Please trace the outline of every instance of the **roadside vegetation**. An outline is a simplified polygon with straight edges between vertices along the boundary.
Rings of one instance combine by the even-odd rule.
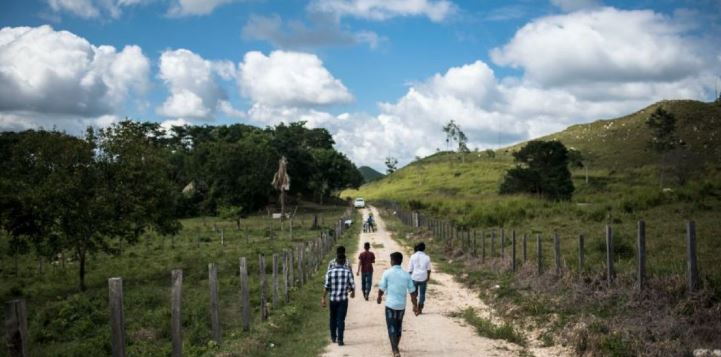
[[[580,354],[615,355],[682,355],[692,353],[695,348],[720,348],[721,268],[716,262],[721,246],[721,108],[719,104],[688,101],[664,101],[622,118],[572,126],[564,131],[537,140],[560,140],[570,151],[581,154],[568,163],[575,189],[569,201],[558,201],[531,194],[498,194],[504,177],[515,164],[513,157],[525,144],[494,151],[492,155],[487,151],[440,153],[413,163],[380,180],[343,193],[349,197],[361,196],[372,203],[397,202],[406,210],[419,210],[427,215],[448,220],[460,229],[499,233],[504,228],[508,245],[514,229],[519,240],[528,234],[529,261],[515,274],[509,273],[507,264],[492,259],[482,264],[480,258],[458,248],[452,249],[431,240],[430,232],[424,229],[416,231],[401,227],[398,235],[408,239],[431,241],[429,251],[444,268],[472,287],[508,321],[539,333],[538,339],[546,343],[570,345]],[[686,262],[686,220],[696,221],[699,266],[703,290],[688,295],[685,282]],[[648,144],[660,135],[646,124],[659,107],[676,118],[676,133],[664,137],[677,138],[676,145],[668,152]],[[638,219],[646,222],[648,289],[640,294],[634,289],[636,261],[636,226]],[[535,273],[535,236],[540,233],[544,242],[543,251],[547,271],[553,265],[552,236],[555,231],[560,235],[563,272],[561,278],[548,273],[538,278]],[[605,225],[613,226],[616,281],[610,289],[605,281]],[[585,268],[578,271],[578,237],[585,235]]]
[[[273,355],[315,356],[325,345],[325,314],[318,303],[322,289],[320,272],[311,278],[303,288],[291,290],[291,304],[272,309],[269,322],[261,322],[259,316],[258,254],[268,257],[301,242],[317,238],[322,230],[310,228],[315,214],[326,230],[345,212],[345,207],[323,207],[311,205],[302,209],[295,219],[292,240],[287,221],[284,229],[280,231],[279,220],[273,220],[264,215],[253,215],[243,220],[239,231],[234,221],[211,217],[202,217],[180,220],[183,228],[177,236],[162,237],[151,232],[143,235],[137,245],[129,247],[120,255],[97,253],[88,258],[87,290],[79,293],[75,284],[77,260],[69,256],[65,262],[41,263],[36,256],[24,255],[17,258],[18,271],[16,276],[14,259],[3,259],[0,263],[0,300],[5,301],[19,297],[26,298],[27,304],[31,355],[68,356],[110,354],[110,335],[107,278],[122,277],[124,282],[124,299],[128,355],[170,355],[170,273],[172,269],[184,269],[182,309],[184,352],[189,356],[224,354],[230,356],[248,355],[255,356]],[[210,262],[218,264],[219,289],[223,342],[219,345],[211,340],[209,309],[208,266]],[[239,290],[238,261],[240,257],[247,257],[250,280],[251,332],[242,332]],[[359,228],[357,224],[338,241],[352,250],[355,244],[347,244],[357,236]],[[223,245],[219,234],[223,229]]]

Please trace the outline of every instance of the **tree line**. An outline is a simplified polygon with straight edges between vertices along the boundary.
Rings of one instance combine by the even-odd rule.
[[[181,227],[178,218],[200,215],[230,214],[238,216],[253,212],[275,202],[277,193],[271,184],[280,157],[287,157],[291,197],[321,201],[340,189],[359,186],[363,179],[356,167],[347,157],[333,148],[334,141],[326,129],[309,129],[301,122],[262,128],[239,124],[226,126],[179,126],[165,131],[159,124],[126,120],[103,129],[88,128],[84,136],[79,137],[56,131],[38,130],[0,133],[0,220],[0,227],[9,238],[8,247],[10,255],[26,254],[32,251],[40,257],[65,259],[65,254],[71,254],[78,262],[79,288],[84,291],[86,261],[89,254],[100,251],[110,254],[122,254],[123,243],[132,245],[149,229],[163,235],[177,234]]]

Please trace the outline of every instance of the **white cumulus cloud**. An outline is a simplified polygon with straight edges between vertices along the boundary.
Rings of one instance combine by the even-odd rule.
[[[164,51],[160,58],[158,77],[165,83],[171,94],[157,110],[158,114],[169,117],[192,119],[212,119],[218,110],[227,115],[235,113],[233,108],[227,100],[227,95],[218,82],[218,78],[229,80],[235,77],[236,70],[234,65],[227,61],[209,61],[186,49]]]
[[[268,55],[256,51],[252,51],[245,54],[243,61],[239,64],[238,77],[238,84],[241,92],[255,103],[276,107],[291,106],[306,107],[314,105],[326,105],[351,102],[353,97],[346,87],[327,70],[320,59],[315,55],[306,53],[285,51],[274,51]]]
[[[508,44],[491,52],[492,60],[499,65],[523,69],[526,78],[544,85],[561,85],[594,82],[662,82],[678,80],[699,72],[705,64],[704,55],[696,47],[695,39],[685,33],[687,29],[666,16],[649,10],[627,11],[607,7],[594,11],[586,11],[537,19],[522,27]]]
[[[454,13],[457,9],[455,5],[450,1],[446,0],[314,0],[308,6],[309,10],[314,11],[334,14],[340,17],[349,16],[379,21],[401,16],[427,16],[431,21],[438,22],[443,21]]]
[[[0,29],[0,112],[21,112],[43,114],[71,115],[85,117],[95,117],[113,113],[122,107],[131,94],[143,94],[148,86],[150,63],[138,46],[127,46],[119,51],[111,46],[94,46],[84,39],[66,31],[55,31],[49,25],[38,27],[8,27]]]

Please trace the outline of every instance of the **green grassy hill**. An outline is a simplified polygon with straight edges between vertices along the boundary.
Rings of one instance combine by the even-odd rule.
[[[385,175],[370,167],[366,166],[362,166],[358,168],[358,169],[363,177],[365,183],[367,183],[383,178]]]
[[[571,201],[554,202],[528,195],[501,195],[497,193],[505,172],[514,165],[512,153],[522,147],[523,143],[496,151],[493,158],[483,151],[464,154],[442,152],[412,163],[384,178],[343,194],[347,197],[363,197],[370,201],[391,200],[452,222],[459,228],[488,233],[503,227],[508,238],[512,229],[520,236],[542,234],[546,267],[553,264],[552,237],[555,231],[560,236],[563,271],[569,272],[560,279],[549,273],[537,278],[533,269],[535,255],[514,275],[497,259],[488,259],[484,263],[461,248],[449,249],[445,243],[435,241],[427,230],[416,232],[404,227],[398,231],[400,238],[426,241],[435,260],[465,283],[479,289],[485,302],[493,306],[502,318],[515,325],[527,320],[538,329],[545,344],[562,343],[580,354],[625,356],[646,355],[691,355],[694,348],[721,348],[718,314],[721,297],[721,265],[717,264],[721,243],[721,105],[691,101],[663,101],[621,118],[571,126],[565,130],[539,139],[558,140],[588,157],[588,182],[584,169],[572,169],[575,192]],[[644,122],[659,105],[677,117],[678,134],[689,154],[673,162],[674,173],[686,181],[682,184],[666,171],[661,182],[659,155],[647,149],[650,134]],[[690,219],[696,221],[699,267],[705,289],[700,294],[685,293],[686,256],[685,222]],[[636,224],[642,218],[646,223],[647,269],[650,289],[641,295],[634,290],[636,262]],[[605,225],[613,226],[617,281],[611,288],[605,284]],[[577,236],[585,235],[585,267],[579,271]],[[535,254],[535,240],[528,246]]]
[[[569,236],[585,233],[600,240],[605,223],[615,224],[620,237],[631,239],[637,219],[646,219],[650,233],[660,237],[650,242],[655,250],[673,249],[673,254],[654,255],[652,266],[661,270],[683,271],[683,222],[687,219],[696,219],[703,248],[700,252],[715,276],[721,281],[721,268],[714,267],[713,257],[721,248],[721,226],[717,223],[721,215],[721,105],[691,101],[663,101],[621,118],[571,126],[563,131],[539,139],[556,139],[590,157],[587,184],[584,169],[572,169],[576,190],[571,202],[552,202],[526,195],[501,195],[497,193],[505,171],[514,165],[512,152],[522,147],[523,143],[496,151],[495,157],[489,157],[484,151],[460,155],[456,153],[442,152],[412,163],[382,179],[343,193],[345,197],[364,197],[368,200],[391,200],[420,207],[435,215],[448,218],[463,226],[476,227],[511,227],[526,231],[550,232],[554,230]],[[661,188],[658,171],[659,155],[647,149],[649,131],[644,124],[646,119],[660,105],[676,116],[679,135],[689,150],[695,154],[701,168],[689,173],[689,182],[684,185],[671,184],[669,179]]]

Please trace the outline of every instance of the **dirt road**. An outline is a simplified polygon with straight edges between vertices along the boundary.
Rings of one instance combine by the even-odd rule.
[[[442,356],[446,357],[459,356],[517,356],[522,347],[504,341],[485,338],[477,335],[472,327],[467,325],[460,319],[447,316],[453,312],[457,312],[470,306],[480,311],[490,311],[479,298],[477,294],[458,283],[449,275],[439,271],[434,267],[427,293],[425,306],[423,314],[417,317],[413,315],[409,297],[403,325],[403,335],[400,347],[402,356]],[[358,242],[358,253],[363,250],[362,246],[364,242],[371,242],[376,258],[376,262],[370,301],[366,301],[361,297],[360,278],[356,277],[357,297],[350,300],[346,324],[344,347],[329,343],[323,356],[392,356],[385,323],[383,303],[378,305],[373,297],[377,296],[377,284],[382,274],[390,265],[390,252],[399,251],[404,254],[403,267],[406,271],[410,251],[392,239],[376,209],[371,207],[379,229],[374,233],[362,233]],[[560,350],[546,351],[533,349],[529,351],[537,356],[563,354]],[[357,254],[353,259],[353,268],[357,269]],[[367,217],[369,209],[363,209],[363,216]]]

